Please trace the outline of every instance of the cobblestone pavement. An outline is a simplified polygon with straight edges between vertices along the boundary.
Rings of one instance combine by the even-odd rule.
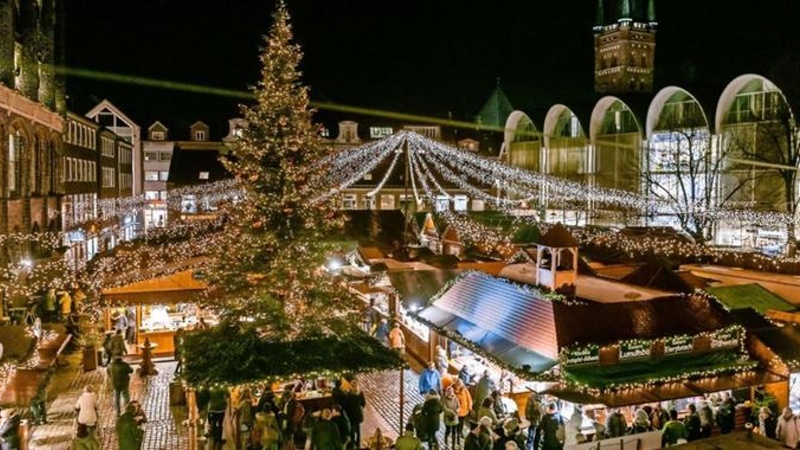
[[[101,441],[101,448],[105,450],[117,450],[117,442],[115,430],[116,414],[113,404],[113,392],[106,378],[106,372],[104,368],[89,372],[80,372],[69,386],[67,390],[59,394],[49,406],[48,413],[48,424],[32,427],[29,450],[68,450],[74,429],[74,421],[77,416],[74,407],[84,386],[90,384],[94,386],[98,395],[99,428],[97,432]],[[145,430],[143,450],[180,450],[189,448],[187,434],[180,424],[185,417],[185,410],[180,407],[169,407],[169,384],[172,380],[176,362],[171,361],[155,363],[160,374],[142,379],[136,374],[132,375],[130,391],[132,399],[137,399],[142,404],[148,419]]]
[[[91,372],[79,372],[66,391],[59,394],[48,407],[48,424],[31,427],[30,450],[67,450],[74,432],[74,421],[77,415],[74,406],[85,385],[90,384],[94,386],[98,395],[100,427],[98,431],[102,450],[117,450],[117,442],[115,430],[116,416],[113,404],[113,392],[106,378],[105,367]],[[172,380],[176,362],[171,361],[156,362],[159,375],[143,379],[134,374],[131,378],[131,398],[140,400],[148,418],[142,450],[184,450],[188,448],[188,433],[181,423],[186,417],[185,407],[169,407],[169,384]],[[380,428],[384,435],[395,441],[400,427],[400,406],[399,370],[357,376],[366,396],[365,421],[362,425],[362,435],[364,439],[374,434],[376,428]],[[403,423],[408,422],[414,406],[424,401],[418,390],[418,374],[412,370],[404,370],[405,399]],[[437,437],[443,443],[443,430]]]

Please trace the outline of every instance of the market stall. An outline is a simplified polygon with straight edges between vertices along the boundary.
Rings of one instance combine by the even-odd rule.
[[[195,302],[208,286],[195,270],[185,270],[171,275],[135,282],[124,286],[102,290],[101,298],[104,306],[104,320],[107,331],[118,327],[120,323],[126,324],[133,334],[129,337],[130,351],[138,354],[146,338],[155,346],[155,354],[170,354],[174,352],[173,337],[178,328],[192,328],[200,325],[201,320],[209,325],[215,322],[210,312],[198,307]],[[118,319],[121,314],[126,316],[125,320]]]

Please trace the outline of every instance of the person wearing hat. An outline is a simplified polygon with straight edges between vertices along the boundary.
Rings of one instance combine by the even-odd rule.
[[[400,326],[400,323],[396,321],[393,326],[392,330],[390,331],[388,336],[390,347],[400,353],[403,353],[405,348],[405,339],[404,334]]]
[[[19,433],[20,419],[20,415],[15,413],[15,410],[11,408],[7,408],[0,411],[0,449],[5,450],[16,450],[20,449],[20,438]]]

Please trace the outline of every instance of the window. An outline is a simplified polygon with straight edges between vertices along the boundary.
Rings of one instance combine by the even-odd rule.
[[[208,180],[210,175],[208,171],[202,171],[200,172],[199,173],[199,179],[202,180]]]
[[[202,130],[197,130],[199,131],[195,131],[195,136],[194,136],[196,141],[205,141],[206,137],[206,132]]]
[[[159,174],[159,180],[162,181],[167,181],[169,176],[169,172],[167,171],[160,171]]]
[[[159,160],[162,161],[170,161],[171,159],[171,153],[167,152],[160,152],[159,155]]]
[[[343,198],[343,202],[342,207],[349,210],[352,209],[357,209],[357,196],[354,194],[346,194]]]
[[[159,152],[145,152],[144,157],[144,161],[158,161]]]
[[[108,167],[104,167],[102,177],[102,187],[106,188],[115,187],[115,172],[114,168]]]
[[[24,138],[18,131],[14,134],[10,134],[9,137],[8,156],[7,175],[7,187],[10,194],[14,195],[18,195],[21,187],[21,156],[25,146]]]
[[[159,198],[159,191],[145,191],[145,195],[144,195],[146,200],[158,200]]]
[[[159,172],[157,171],[145,171],[145,181],[158,181],[159,179]]]
[[[184,195],[181,202],[181,213],[196,213],[197,209],[196,200],[194,195]]]
[[[152,131],[151,134],[151,140],[156,140],[160,141],[165,139],[165,133],[162,131]]]

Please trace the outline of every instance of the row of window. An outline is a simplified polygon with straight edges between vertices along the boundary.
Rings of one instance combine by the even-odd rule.
[[[119,155],[118,159],[120,164],[132,164],[132,151],[130,147],[120,146],[119,149]]]
[[[145,191],[144,195],[146,200],[167,200],[167,191]]]
[[[144,161],[170,161],[172,154],[171,152],[144,152]]]
[[[64,181],[69,182],[92,182],[96,181],[96,162],[68,157],[63,159],[63,165]]]
[[[62,202],[62,215],[65,228],[73,225],[73,224],[85,222],[96,217],[96,202],[97,196],[93,193],[88,193],[84,194],[64,195]]]
[[[96,131],[92,127],[73,121],[69,121],[65,138],[65,142],[85,148],[91,149],[95,148]]]
[[[168,171],[153,171],[149,170],[145,172],[145,181],[167,181],[169,173]]]

